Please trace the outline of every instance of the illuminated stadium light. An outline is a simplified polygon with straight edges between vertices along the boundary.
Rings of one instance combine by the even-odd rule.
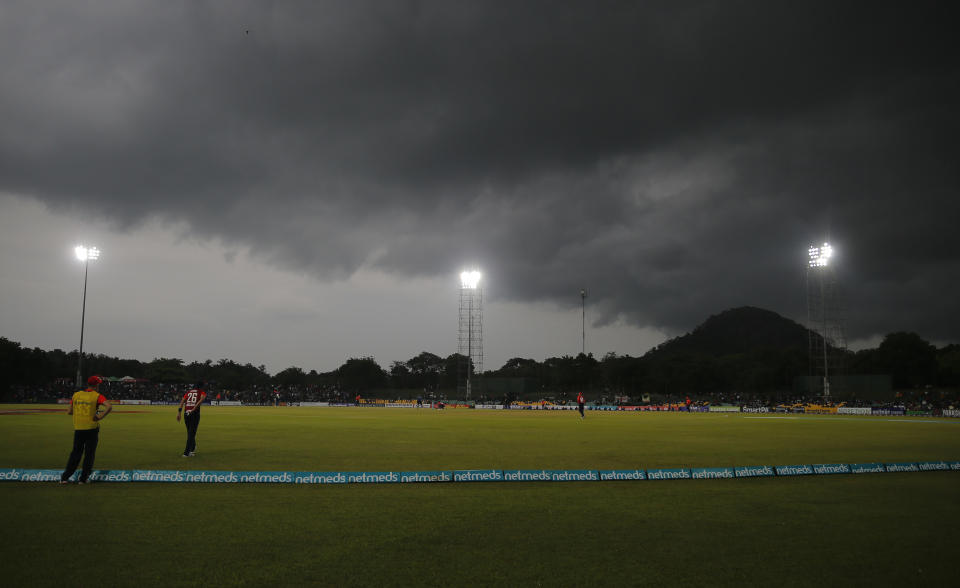
[[[829,261],[833,254],[833,250],[832,246],[825,242],[822,246],[812,246],[808,248],[809,263],[809,267],[824,267],[829,265]]]
[[[475,269],[470,271],[463,271],[460,275],[462,288],[471,289],[476,289],[481,279],[481,273]]]
[[[85,262],[89,260],[97,260],[100,254],[99,248],[93,247],[88,248],[80,245],[73,249],[77,258],[77,259]]]

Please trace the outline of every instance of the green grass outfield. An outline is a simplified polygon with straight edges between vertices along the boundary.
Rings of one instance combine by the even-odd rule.
[[[303,585],[908,585],[948,585],[956,582],[955,548],[960,542],[960,472],[925,472],[754,479],[545,483],[330,485],[103,483],[86,486],[12,482],[0,483],[4,534],[0,544],[4,585]],[[119,406],[103,423],[96,469],[146,469],[355,471],[484,469],[614,469],[944,460],[960,460],[960,420],[892,417],[807,416],[771,419],[768,415],[591,412],[583,422],[572,412],[343,408],[203,407],[197,458],[180,458],[186,434],[173,407]],[[0,467],[63,468],[73,435],[69,417],[63,413],[0,415]],[[37,407],[0,405],[0,411]]]

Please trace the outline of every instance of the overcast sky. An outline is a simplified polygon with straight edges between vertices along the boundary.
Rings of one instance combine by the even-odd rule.
[[[834,244],[847,312],[847,338],[854,346],[875,344],[884,333],[909,329],[938,344],[960,341],[960,182],[958,48],[948,3],[938,2],[365,2],[97,2],[11,1],[0,7],[0,335],[32,347],[74,349],[78,346],[84,267],[71,256],[76,242],[98,245],[104,253],[90,268],[84,351],[134,358],[231,359],[265,365],[272,374],[291,365],[327,372],[350,357],[374,356],[384,368],[426,350],[444,356],[457,351],[458,272],[473,266],[483,271],[485,368],[495,369],[514,356],[538,359],[581,351],[580,289],[587,288],[587,351],[638,354],[728,308],[754,305],[805,322],[805,247],[828,239]]]

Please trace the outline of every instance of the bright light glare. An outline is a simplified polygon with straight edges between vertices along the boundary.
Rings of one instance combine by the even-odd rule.
[[[100,252],[96,247],[92,247],[88,248],[81,245],[74,248],[75,254],[78,260],[83,261],[94,260],[98,259]]]
[[[822,246],[818,247],[812,246],[808,249],[809,261],[809,267],[823,267],[829,265],[829,260],[833,255],[833,250],[832,246],[825,242]]]
[[[463,288],[476,289],[481,278],[481,273],[475,269],[471,271],[465,271],[460,274],[461,282]]]

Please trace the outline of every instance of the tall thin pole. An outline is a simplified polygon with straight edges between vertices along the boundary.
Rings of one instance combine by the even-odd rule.
[[[82,312],[81,329],[81,335],[78,359],[78,364],[76,380],[76,385],[78,389],[82,386],[82,368],[83,346],[85,319],[85,302],[87,290],[87,282],[89,262],[89,257],[85,261],[84,283],[83,294]]]
[[[829,401],[830,395],[830,391],[828,375],[828,357],[827,322],[827,308],[825,292],[824,277],[824,270],[821,268],[820,275],[821,305],[822,319],[822,335],[823,351],[824,371],[823,390],[824,400]]]
[[[582,311],[582,346],[581,353],[585,356],[585,299],[587,295],[586,290],[582,288],[581,293]]]

